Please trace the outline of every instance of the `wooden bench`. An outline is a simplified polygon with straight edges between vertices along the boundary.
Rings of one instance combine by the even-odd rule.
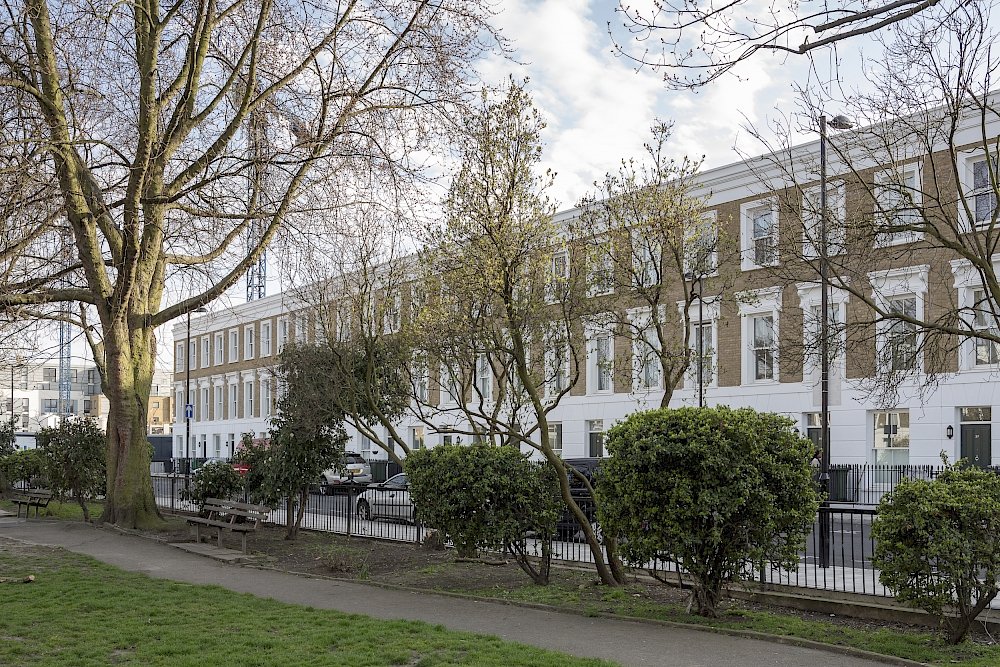
[[[214,498],[210,498],[205,501],[203,511],[208,513],[206,517],[192,517],[187,519],[187,523],[195,527],[195,537],[197,542],[201,542],[200,528],[204,526],[216,529],[218,533],[218,546],[222,548],[222,533],[227,530],[240,534],[242,538],[242,551],[247,554],[247,534],[256,530],[260,522],[266,519],[271,510],[265,506],[251,504]]]
[[[12,502],[17,505],[17,517],[19,517],[21,507],[24,506],[26,519],[30,517],[30,508],[35,507],[35,518],[39,517],[39,509],[47,507],[53,495],[52,491],[45,489],[37,489],[15,490],[11,497]]]

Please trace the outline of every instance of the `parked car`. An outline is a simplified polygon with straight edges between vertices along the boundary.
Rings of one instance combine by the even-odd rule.
[[[325,495],[331,492],[331,485],[356,484],[370,484],[373,478],[370,465],[363,457],[353,452],[346,452],[334,467],[325,471],[321,476],[319,488],[320,493]]]
[[[570,487],[571,495],[589,520],[599,539],[601,538],[601,530],[596,518],[596,507],[593,499],[586,487],[576,474],[569,472],[568,476]],[[567,507],[556,524],[556,537],[565,540],[584,541],[584,534],[577,519]],[[602,458],[577,458],[563,461],[584,475],[592,487],[596,487],[600,466],[602,462]]]
[[[400,473],[379,484],[371,484],[359,497],[356,504],[356,511],[359,518],[366,520],[378,518],[398,519],[411,522],[415,522],[415,510],[410,496],[408,479],[406,473]]]
[[[228,459],[217,457],[211,457],[203,460],[199,460],[196,468],[194,462],[192,466],[194,475],[196,475],[207,465],[228,464]]]

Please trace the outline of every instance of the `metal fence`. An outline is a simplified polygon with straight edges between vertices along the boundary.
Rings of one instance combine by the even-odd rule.
[[[884,495],[890,492],[903,480],[921,479],[932,480],[944,470],[945,466],[919,465],[881,465],[859,464],[836,464],[830,466],[830,477],[829,498],[832,503],[844,503],[868,506],[876,506]],[[986,468],[1000,475],[1000,467]]]
[[[820,509],[829,517],[829,558],[827,567],[820,567],[820,516],[814,524],[794,568],[786,571],[763,563],[752,566],[755,581],[764,585],[793,587],[892,597],[891,593],[879,581],[879,573],[872,564],[875,543],[871,531],[878,510],[873,507],[846,507],[842,503],[873,504],[902,479],[933,479],[944,468],[929,466],[837,466],[840,476],[832,473],[831,498],[836,505]],[[426,532],[410,500],[408,489],[384,484],[370,485],[333,485],[317,489],[307,497],[302,528],[342,534],[417,543],[421,542]],[[593,564],[594,559],[582,527],[573,515],[567,512],[560,521],[552,542],[552,552],[554,560],[574,564]],[[174,510],[197,511],[197,506],[181,498],[185,480],[183,476],[162,475],[152,477],[158,505]],[[665,559],[646,563],[630,563],[632,567],[663,572],[677,572],[677,565]],[[268,519],[275,524],[284,525],[286,509],[282,506],[274,510]],[[536,537],[527,537],[528,553],[541,554],[541,543]],[[600,534],[600,527],[588,512],[592,527]],[[585,506],[586,498],[577,498],[578,502]],[[844,486],[835,486],[840,478]]]
[[[356,536],[362,536],[406,542],[421,542],[425,532],[416,517],[407,488],[381,484],[369,485],[316,485],[307,496],[301,526],[306,529]],[[197,504],[187,499],[184,491],[191,478],[178,475],[152,475],[152,482],[157,504],[172,511],[198,512]],[[286,525],[287,503],[281,501],[268,516],[269,522],[278,525]],[[295,513],[300,510],[297,501],[291,510]]]

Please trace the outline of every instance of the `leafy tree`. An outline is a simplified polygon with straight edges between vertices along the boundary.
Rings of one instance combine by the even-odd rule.
[[[547,584],[551,558],[551,537],[562,507],[554,473],[546,463],[532,462],[514,447],[474,444],[469,446],[445,445],[414,451],[405,461],[413,503],[425,524],[442,530],[454,543],[460,557],[475,558],[483,549],[512,551],[523,570],[538,584]],[[537,533],[542,543],[542,557],[537,569],[528,554],[526,535],[529,531]]]
[[[13,422],[4,422],[0,424],[0,493],[6,493],[9,488],[12,481],[9,477],[8,466],[7,460],[12,456],[15,451],[15,447],[14,426]]]
[[[639,564],[655,559],[672,562],[692,578],[694,585],[692,599],[699,615],[713,617],[725,583],[753,576],[754,568],[764,562],[789,568],[795,565],[818,508],[809,461],[814,447],[809,440],[794,433],[792,419],[748,409],[717,408],[661,409],[635,413],[609,430],[606,443],[610,457],[602,467],[601,484],[597,487],[598,517],[606,535],[620,536],[623,556]]]
[[[974,620],[997,597],[1000,575],[1000,477],[992,472],[960,463],[949,467],[933,480],[904,479],[882,499],[872,530],[875,547],[872,564],[880,570],[880,581],[894,592],[899,600],[936,616],[948,642],[956,645],[966,637]]]
[[[61,496],[67,492],[74,497],[82,509],[84,521],[90,522],[87,500],[96,498],[104,493],[106,477],[106,434],[93,419],[72,419],[63,421],[58,427],[41,429],[37,435],[37,445],[44,458],[50,489]]]
[[[272,418],[269,443],[247,447],[246,435],[241,459],[252,467],[248,475],[249,489],[258,501],[272,506],[283,500],[286,506],[286,539],[295,539],[304,514],[310,486],[319,479],[323,471],[332,467],[343,455],[348,438],[344,428],[344,413],[331,403],[324,404],[324,391],[317,378],[329,370],[319,348],[290,346],[281,352],[279,372],[284,392],[279,401],[277,415]]]
[[[421,179],[423,158],[451,139],[448,112],[465,103],[474,64],[485,51],[504,41],[489,24],[494,8],[481,0],[430,2],[361,0],[318,7],[306,0],[191,3],[112,3],[99,6],[85,0],[19,0],[1,7],[4,43],[0,66],[0,202],[3,241],[0,245],[0,322],[42,318],[70,320],[86,332],[109,404],[105,521],[132,527],[160,520],[149,475],[145,425],[157,344],[155,330],[221,296],[258,264],[272,241],[302,237],[310,231],[315,193],[330,194],[323,208],[348,207],[382,189]]]
[[[11,484],[22,482],[30,486],[41,487],[47,487],[48,485],[46,461],[40,449],[35,448],[16,451],[5,459],[4,464],[7,476]]]
[[[403,463],[397,448],[405,455],[410,452],[404,437],[397,434],[386,443],[375,434],[371,424],[383,424],[394,434],[400,418],[412,400],[413,392],[406,369],[411,360],[411,351],[404,339],[397,337],[359,334],[346,340],[328,336],[326,342],[312,345],[300,344],[286,346],[282,353],[283,363],[294,364],[297,370],[296,384],[299,389],[296,401],[300,404],[299,412],[317,421],[349,422],[384,449],[398,463]]]
[[[193,501],[198,505],[199,510],[203,509],[207,498],[231,499],[244,489],[244,479],[228,462],[214,461],[202,465],[193,477],[190,488],[182,491],[182,498]]]

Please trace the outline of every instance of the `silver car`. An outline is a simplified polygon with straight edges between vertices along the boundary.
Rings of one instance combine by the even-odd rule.
[[[327,487],[331,485],[353,484],[368,484],[372,482],[372,474],[370,464],[359,455],[348,451],[334,467],[325,471],[321,476],[319,490],[321,494],[327,494],[332,490]]]
[[[379,518],[397,519],[411,522],[415,522],[415,512],[410,495],[408,479],[406,473],[400,473],[379,484],[370,485],[359,497],[356,504],[356,509],[358,517],[364,520]]]

